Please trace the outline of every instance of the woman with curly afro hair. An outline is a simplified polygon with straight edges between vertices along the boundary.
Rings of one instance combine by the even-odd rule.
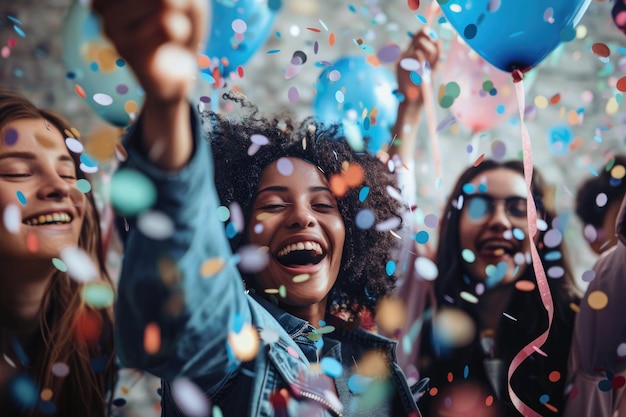
[[[242,105],[242,115],[225,117],[210,113],[199,114],[187,103],[192,77],[181,77],[185,60],[193,59],[204,25],[205,1],[191,0],[183,4],[163,3],[157,6],[150,0],[124,3],[125,13],[118,13],[121,1],[94,1],[94,8],[101,14],[107,33],[136,74],[146,94],[142,113],[124,139],[129,158],[122,169],[152,181],[157,197],[147,213],[117,209],[126,218],[125,249],[116,310],[119,356],[125,366],[143,369],[162,378],[162,416],[208,415],[218,407],[227,416],[353,416],[420,416],[413,394],[395,359],[395,342],[363,329],[355,323],[362,311],[373,315],[377,302],[393,288],[393,269],[388,267],[394,247],[393,231],[401,226],[400,203],[391,196],[392,183],[374,156],[353,151],[337,126],[325,126],[311,119],[299,125],[286,117],[264,118],[240,98],[233,97]],[[184,43],[163,27],[170,19],[186,21],[190,38]],[[139,44],[130,27],[156,29],[161,35]],[[154,230],[155,224],[172,226],[170,235]],[[171,61],[163,56],[177,54],[176,68],[167,67]]]
[[[258,192],[264,169],[282,158],[298,158],[314,166],[331,185],[330,189],[334,195],[343,194],[336,200],[337,210],[344,222],[345,236],[338,276],[329,296],[331,302],[327,304],[327,313],[339,308],[354,318],[364,312],[374,315],[377,300],[388,294],[396,278],[386,273],[386,266],[397,243],[398,239],[388,232],[382,232],[367,224],[370,217],[378,223],[386,221],[396,229],[401,223],[400,215],[401,205],[397,200],[391,198],[387,190],[393,183],[389,176],[385,174],[380,161],[366,153],[355,153],[343,136],[338,125],[324,125],[311,118],[299,124],[288,118],[269,119],[257,116],[256,108],[241,97],[231,93],[224,98],[237,101],[250,110],[250,115],[242,121],[232,121],[215,113],[203,113],[211,130],[209,134],[211,147],[215,156],[215,184],[221,204],[228,207],[235,203],[240,207],[247,228],[230,239],[232,250],[236,252],[242,245],[249,243],[250,225],[254,224],[254,201]],[[364,175],[363,182],[354,187],[344,186],[351,176]],[[243,273],[244,279],[253,289],[260,290],[253,276]],[[254,146],[255,141],[267,144]]]

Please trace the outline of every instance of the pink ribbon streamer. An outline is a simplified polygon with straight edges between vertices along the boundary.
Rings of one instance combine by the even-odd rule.
[[[536,279],[542,302],[548,313],[548,326],[545,332],[532,341],[516,354],[509,367],[507,383],[509,395],[514,406],[523,416],[542,417],[527,405],[516,395],[511,386],[511,377],[524,360],[536,352],[535,348],[541,348],[546,341],[552,325],[554,310],[551,294],[544,269],[534,239],[537,232],[537,213],[531,187],[533,168],[532,146],[530,136],[524,120],[525,96],[523,81],[515,82],[515,87],[521,124],[523,160],[524,168],[524,174],[528,196],[527,205],[527,218],[529,234],[531,255]]]
[[[439,147],[438,144],[437,121],[436,110],[431,74],[424,72],[424,76],[422,80],[422,92],[424,100],[424,104],[426,117],[427,127],[429,134],[429,142],[432,154],[436,180],[438,184],[442,177],[442,167]],[[433,0],[425,12],[426,28],[429,28],[431,20],[435,18],[438,13],[439,9],[437,1]]]

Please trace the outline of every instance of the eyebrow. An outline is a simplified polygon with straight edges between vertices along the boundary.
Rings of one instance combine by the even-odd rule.
[[[35,160],[37,157],[35,153],[29,152],[10,152],[6,153],[0,154],[0,160],[11,158],[14,158],[30,160]],[[63,155],[59,156],[58,160],[62,162],[69,162],[74,163],[74,160],[68,155]]]
[[[285,186],[269,186],[267,187],[262,189],[258,191],[257,195],[260,195],[261,193],[274,191],[275,192],[286,192],[290,189],[289,188]],[[331,190],[327,187],[323,186],[312,186],[314,187],[309,187],[309,191],[312,192],[329,192],[330,194]]]

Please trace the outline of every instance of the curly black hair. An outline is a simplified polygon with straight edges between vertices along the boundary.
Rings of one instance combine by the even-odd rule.
[[[613,178],[611,171],[611,167],[620,166],[626,167],[626,155],[616,155],[612,160],[607,163],[599,175],[588,178],[579,187],[576,195],[575,212],[584,224],[590,224],[599,229],[604,223],[605,217],[611,205],[615,203],[620,204],[626,192],[626,178]],[[607,197],[607,203],[599,207],[595,200],[600,193],[604,193]]]
[[[374,314],[377,301],[392,291],[395,284],[395,277],[387,273],[386,265],[391,259],[398,240],[388,231],[379,231],[374,227],[364,230],[356,226],[355,218],[361,210],[369,210],[374,214],[377,224],[393,218],[398,220],[396,230],[401,228],[401,215],[402,205],[388,193],[387,187],[393,187],[394,183],[381,162],[371,154],[355,152],[341,132],[341,126],[334,124],[326,125],[313,118],[308,118],[298,124],[289,116],[261,116],[257,107],[249,102],[242,96],[232,92],[224,94],[223,98],[237,103],[244,114],[237,119],[208,111],[202,113],[204,125],[213,153],[215,164],[215,182],[220,203],[227,207],[236,202],[240,206],[248,226],[251,215],[252,207],[264,168],[281,157],[293,157],[302,159],[317,166],[328,180],[334,174],[341,173],[345,163],[361,165],[366,177],[361,186],[350,189],[345,196],[338,198],[338,209],[344,220],[346,233],[342,259],[338,278],[330,294],[327,312],[337,307],[356,316],[364,309]],[[249,156],[250,138],[255,134],[264,136],[270,140]],[[230,239],[231,249],[235,252],[246,242],[247,231],[245,230]],[[359,195],[364,186],[370,188],[367,196],[362,202]]]

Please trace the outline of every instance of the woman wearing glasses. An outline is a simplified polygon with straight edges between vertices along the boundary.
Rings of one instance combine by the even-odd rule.
[[[461,174],[448,200],[442,220],[437,252],[438,276],[434,283],[437,305],[431,309],[432,319],[425,321],[418,364],[421,376],[430,378],[430,389],[419,402],[424,415],[469,416],[505,416],[520,415],[511,401],[507,385],[507,374],[515,356],[528,344],[547,330],[548,314],[540,295],[532,263],[527,220],[527,193],[522,162],[518,161],[500,163],[488,160],[478,166],[469,168]],[[531,189],[537,210],[538,230],[534,240],[547,277],[554,309],[552,326],[545,345],[535,346],[532,355],[520,364],[510,380],[512,390],[521,401],[540,415],[555,416],[562,414],[565,398],[566,360],[571,337],[577,299],[574,281],[566,260],[559,227],[563,225],[555,217],[545,183],[536,170],[532,180]]]

